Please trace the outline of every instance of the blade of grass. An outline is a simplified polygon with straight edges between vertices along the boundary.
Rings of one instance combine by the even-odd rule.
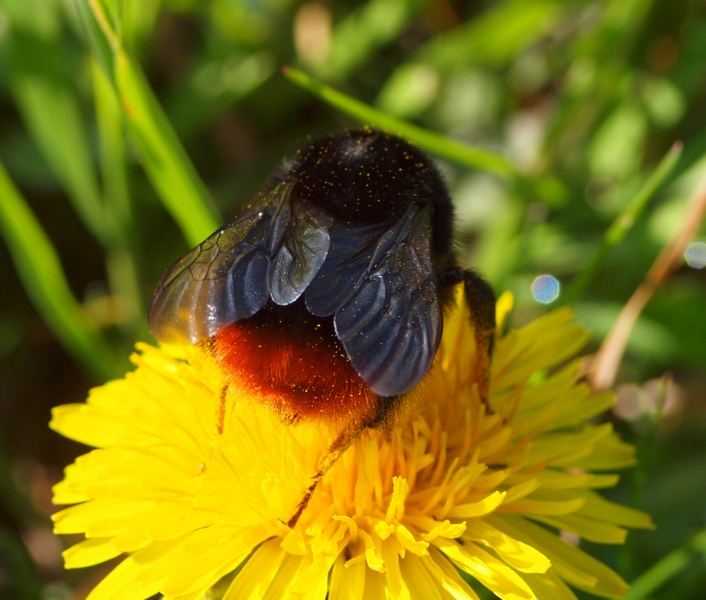
[[[132,221],[132,209],[128,187],[126,163],[126,152],[121,109],[113,87],[96,59],[91,59],[91,70],[99,139],[99,155],[101,172],[106,200],[106,209],[123,237],[127,234]]]
[[[116,90],[129,131],[139,152],[141,163],[164,205],[178,224],[188,242],[195,245],[216,229],[220,221],[206,189],[141,71],[121,47],[114,28],[98,0],[77,0],[90,34],[102,36],[102,41],[94,42],[103,51],[108,47]]]
[[[632,584],[623,600],[640,600],[651,597],[653,593],[678,575],[699,560],[703,561],[706,556],[706,528],[694,536],[685,544],[665,557],[649,569],[641,574]]]
[[[108,346],[98,329],[76,299],[69,286],[56,251],[41,226],[0,163],[0,228],[14,261],[17,271],[30,298],[38,311],[62,343],[87,369],[98,380],[105,380],[114,374],[114,361]]]
[[[136,244],[133,232],[133,217],[128,188],[125,143],[121,109],[113,87],[96,59],[91,59],[92,75],[99,138],[100,164],[104,190],[106,215],[114,226],[114,236],[106,258],[107,271],[111,292],[119,298],[117,321],[126,331],[127,337],[134,339],[140,335],[141,311],[142,305],[135,257],[134,255]]]
[[[122,50],[116,54],[116,80],[119,94],[131,135],[140,152],[142,165],[165,206],[179,225],[188,242],[193,245],[198,244],[218,227],[220,220],[216,215],[215,208],[202,181],[148,85],[144,75]]]
[[[117,47],[117,40],[108,20],[104,9],[97,0],[78,0],[75,4],[77,8],[89,42],[102,68],[111,80],[114,80],[113,65],[113,48]]]
[[[67,192],[76,212],[90,232],[105,246],[110,235],[109,224],[105,218],[87,134],[76,94],[69,81],[59,39],[60,29],[52,38],[41,37],[17,27],[12,34],[12,63],[10,86],[24,120],[36,145],[40,148],[54,174]]]
[[[289,80],[339,110],[350,115],[363,123],[384,129],[408,139],[425,150],[473,169],[490,172],[506,180],[513,180],[521,177],[508,160],[503,156],[459,142],[442,135],[427,130],[386,114],[331,87],[314,80],[304,73],[296,69],[285,67],[282,71]]]
[[[575,278],[563,298],[563,303],[572,304],[579,298],[593,278],[610,250],[616,245],[621,242],[642,214],[649,201],[674,169],[681,155],[683,147],[680,142],[675,142],[637,193],[626,205],[624,209],[615,219],[604,236],[599,247],[580,274]]]

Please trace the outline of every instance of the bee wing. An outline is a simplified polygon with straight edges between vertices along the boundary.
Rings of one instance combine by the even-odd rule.
[[[332,226],[333,220],[331,216],[307,201],[297,199],[288,204],[294,218],[289,219],[279,244],[271,248],[273,258],[270,263],[267,274],[271,298],[278,305],[287,305],[296,301],[307,288],[315,277],[326,260],[330,246],[329,230]]]
[[[165,272],[156,289],[149,310],[149,326],[155,337],[163,343],[187,342],[194,343],[211,336],[230,324],[253,315],[263,308],[269,298],[267,273],[271,255],[281,244],[291,216],[287,201],[291,187],[281,183],[265,196],[260,207],[246,212],[217,231],[183,257]]]
[[[355,292],[373,258],[379,240],[389,228],[389,224],[362,226],[354,226],[342,221],[338,221],[332,225],[330,233],[331,243],[328,255],[319,272],[306,291],[306,305],[309,312],[318,317],[332,316]]]
[[[431,221],[428,207],[411,206],[401,220],[387,230],[379,240],[369,263],[353,292],[335,312],[334,321],[336,332],[357,372],[376,393],[382,396],[395,396],[409,391],[426,375],[438,348],[442,330],[442,315],[435,274],[431,262]]]

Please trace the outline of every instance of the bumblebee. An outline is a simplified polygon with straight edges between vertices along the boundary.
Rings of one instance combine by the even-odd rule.
[[[453,248],[453,206],[440,174],[429,158],[402,138],[366,127],[332,134],[309,145],[278,171],[255,203],[184,256],[165,272],[155,291],[149,311],[149,326],[161,343],[206,343],[230,380],[236,380],[274,408],[284,420],[325,419],[340,422],[340,433],[330,446],[296,515],[288,523],[293,526],[320,478],[355,437],[366,427],[378,427],[388,422],[395,406],[425,377],[432,364],[442,336],[444,306],[452,301],[452,288],[462,282],[475,328],[478,350],[477,373],[482,398],[486,397],[495,326],[495,297],[491,287],[476,272],[458,267]]]

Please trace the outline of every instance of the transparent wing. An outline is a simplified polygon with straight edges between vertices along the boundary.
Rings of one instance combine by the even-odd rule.
[[[272,250],[279,247],[289,224],[290,212],[287,201],[291,187],[281,183],[265,196],[259,207],[246,212],[217,231],[189,252],[166,271],[156,289],[149,310],[149,326],[155,337],[165,343],[189,342],[194,343],[211,336],[230,324],[253,315],[265,305],[269,297],[267,272]]]
[[[310,284],[326,260],[330,246],[330,231],[333,221],[332,217],[313,205],[303,200],[293,200],[290,204],[292,216],[283,232],[283,238],[277,247],[272,247],[272,260],[268,268],[267,279],[272,300],[279,305],[288,305],[297,300]]]
[[[376,393],[382,396],[394,396],[407,392],[419,383],[428,371],[438,348],[442,330],[442,317],[435,273],[432,266],[430,245],[431,229],[429,209],[412,205],[401,220],[387,230],[379,240],[370,261],[354,291],[335,312],[334,321],[336,332],[357,372]]]
[[[306,290],[305,298],[308,311],[315,316],[324,317],[331,316],[353,295],[371,263],[379,240],[390,227],[389,223],[383,225],[355,226],[342,221],[335,222],[330,230],[331,243],[328,255],[317,275]]]

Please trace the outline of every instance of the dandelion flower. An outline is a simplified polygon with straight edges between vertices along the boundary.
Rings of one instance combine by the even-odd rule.
[[[562,539],[558,532],[570,532],[593,543],[622,544],[628,528],[651,528],[649,516],[603,499],[596,490],[614,485],[618,477],[610,472],[633,464],[633,450],[616,436],[609,425],[587,421],[613,404],[611,393],[594,394],[577,378],[578,360],[571,360],[588,338],[564,308],[497,339],[487,404],[480,400],[476,381],[474,336],[464,301],[460,298],[446,317],[444,337],[433,368],[388,430],[367,430],[356,439],[320,481],[294,528],[287,527],[332,436],[319,422],[284,423],[273,412],[232,385],[224,395],[220,368],[202,346],[178,349],[140,344],[133,360],[137,368],[125,377],[93,390],[86,403],[57,407],[51,425],[59,433],[96,448],[67,468],[64,480],[55,487],[56,504],[75,504],[54,515],[57,534],[83,533],[86,539],[65,551],[66,568],[86,567],[121,556],[125,557],[91,592],[90,600],[141,600],[158,593],[173,600],[212,598],[235,599],[476,599],[481,585],[505,600],[573,599],[572,587],[603,597],[622,597],[628,585],[608,567]],[[499,331],[512,302],[506,295],[498,302]]]

